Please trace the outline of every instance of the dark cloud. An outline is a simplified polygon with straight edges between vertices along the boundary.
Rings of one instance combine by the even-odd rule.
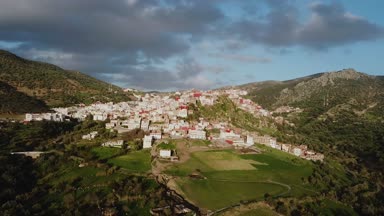
[[[218,58],[222,58],[226,60],[239,61],[239,62],[248,63],[269,63],[273,60],[269,59],[271,58],[252,56],[254,55],[246,55],[232,54],[228,54],[212,53],[214,54],[210,54],[210,56]]]
[[[309,9],[311,13],[309,20],[303,20],[297,8],[299,1],[279,0],[247,1],[221,0],[116,0],[112,1],[100,0],[1,0],[0,5],[0,42],[11,42],[19,45],[12,48],[13,51],[22,56],[56,64],[65,68],[78,70],[108,81],[114,82],[126,87],[132,86],[144,89],[208,88],[225,82],[219,80],[211,81],[207,78],[229,71],[227,66],[219,65],[203,65],[197,62],[198,57],[190,58],[184,57],[202,50],[195,48],[191,51],[191,47],[208,40],[208,50],[204,53],[221,53],[211,56],[233,61],[265,63],[270,62],[269,58],[242,55],[240,51],[256,44],[263,45],[266,49],[287,50],[296,45],[317,49],[324,49],[354,42],[373,40],[382,37],[383,28],[363,18],[348,13],[340,4],[312,4]],[[224,2],[237,6],[245,12],[241,18],[233,18],[218,7]],[[175,60],[179,60],[174,69],[169,69]]]
[[[309,20],[301,22],[299,18],[300,14],[294,6],[288,1],[271,0],[266,1],[270,8],[270,12],[262,19],[245,19],[239,22],[235,22],[229,29],[230,32],[235,32],[234,35],[246,40],[272,47],[284,47],[298,45],[316,49],[323,49],[361,41],[374,40],[383,37],[383,28],[376,24],[372,23],[365,19],[349,13],[339,4],[326,4],[318,3],[310,5],[311,14]]]
[[[198,64],[195,60],[191,59],[185,59],[178,63],[177,70],[175,71],[165,70],[158,67],[149,66],[139,67],[127,67],[123,70],[127,71],[124,73],[115,73],[99,74],[99,77],[123,85],[129,84],[130,87],[134,87],[140,89],[146,90],[150,90],[154,89],[161,90],[189,89],[192,88],[207,89],[211,88],[216,87],[217,83],[211,81],[202,73],[205,71],[205,67]]]
[[[0,39],[6,41],[22,41],[31,45],[35,48],[46,49],[55,49],[67,52],[86,53],[105,52],[122,53],[135,56],[137,52],[141,52],[150,59],[163,59],[188,50],[189,44],[185,36],[197,36],[204,33],[210,25],[222,17],[222,13],[211,4],[198,1],[192,4],[182,3],[185,1],[171,1],[172,6],[167,6],[162,3],[168,1],[158,1],[142,0],[138,1],[128,0],[117,0],[112,2],[103,0],[84,0],[80,1],[74,0],[59,1],[43,0],[5,0],[0,3]]]
[[[311,6],[312,15],[311,19],[298,30],[298,41],[302,42],[304,45],[316,48],[326,48],[339,45],[361,41],[367,41],[377,39],[383,36],[383,28],[361,17],[352,14],[345,11],[342,6],[338,4],[326,5],[317,3]]]

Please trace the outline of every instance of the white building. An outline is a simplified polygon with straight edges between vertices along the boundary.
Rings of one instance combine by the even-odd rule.
[[[236,134],[232,131],[234,130],[222,130],[221,129],[219,138],[222,139],[233,139],[240,138],[240,135],[238,134]]]
[[[33,120],[33,114],[28,113],[26,114],[25,115],[25,121],[29,121],[28,122]]]
[[[141,123],[141,129],[145,131],[149,130],[149,126],[150,122],[148,119],[143,119]]]
[[[122,146],[124,142],[123,140],[117,140],[113,141],[109,141],[102,144],[103,147],[122,147]]]
[[[105,126],[106,129],[112,129],[117,126],[115,125],[117,124],[115,124],[111,122],[110,123],[106,123]]]
[[[179,117],[186,118],[188,115],[188,110],[186,109],[180,109],[178,112],[177,116]]]
[[[171,156],[172,151],[170,150],[160,150],[160,154],[159,152],[161,158],[170,158]]]
[[[149,135],[145,135],[143,139],[143,148],[151,148],[152,146],[153,140],[153,136]]]
[[[231,139],[233,145],[236,146],[242,146],[246,145],[244,141],[244,139],[240,138],[233,138],[235,139]]]
[[[190,129],[188,132],[188,137],[192,139],[199,139],[206,140],[206,132],[203,130],[194,130]]]
[[[252,136],[248,135],[247,134],[246,141],[246,145],[249,146],[254,145],[254,140]]]
[[[108,117],[109,116],[105,113],[98,113],[93,115],[93,120],[96,121],[105,121]]]
[[[254,138],[254,142],[257,143],[258,143],[269,146],[273,148],[277,147],[276,146],[276,139],[268,136],[255,136]]]
[[[282,146],[281,150],[287,152],[289,152],[291,148],[291,144],[282,144]]]
[[[98,135],[98,132],[97,131],[93,131],[90,133],[82,136],[82,139],[92,140],[93,139]]]
[[[65,118],[65,116],[63,114],[59,113],[47,113],[33,114],[27,113],[25,116],[25,121],[44,121],[42,120],[50,121],[63,122]]]
[[[298,147],[294,147],[293,150],[293,154],[296,156],[300,156],[302,153],[302,149]]]
[[[155,139],[158,140],[162,139],[162,135],[161,131],[153,131],[155,132],[151,132],[150,135],[151,136]]]
[[[136,119],[131,119],[123,121],[122,122],[121,124],[122,126],[127,128],[131,130],[135,129],[140,128],[141,120],[140,118],[134,118]]]

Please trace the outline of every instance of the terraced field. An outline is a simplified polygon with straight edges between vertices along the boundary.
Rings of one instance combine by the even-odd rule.
[[[150,152],[147,150],[142,150],[138,151],[130,152],[128,154],[116,157],[109,160],[107,162],[125,169],[129,172],[136,173],[146,173],[150,171],[151,169],[151,161]]]

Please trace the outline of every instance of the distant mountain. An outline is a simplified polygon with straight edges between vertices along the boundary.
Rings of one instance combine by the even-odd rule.
[[[280,106],[287,105],[296,106],[302,108],[320,108],[326,111],[337,108],[348,107],[357,111],[364,111],[375,110],[384,105],[384,81],[383,77],[377,76],[373,76],[358,72],[353,69],[345,69],[340,71],[334,72],[321,73],[297,79],[285,81],[271,81],[256,83],[252,83],[240,86],[239,87],[249,91],[249,96],[256,102],[272,110]]]
[[[14,88],[12,91],[15,90],[38,100],[44,101],[49,107],[58,106],[66,106],[78,103],[91,103],[97,101],[107,102],[108,101],[117,101],[130,100],[131,93],[125,93],[122,89],[79,72],[75,71],[65,70],[57,66],[50,64],[34,61],[24,59],[7,51],[0,50],[0,81]],[[7,94],[7,97],[12,96]]]

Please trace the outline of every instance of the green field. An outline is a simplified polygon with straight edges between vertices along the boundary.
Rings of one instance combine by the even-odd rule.
[[[268,148],[266,148],[262,154],[244,155],[238,154],[232,150],[210,151],[192,153],[191,158],[186,162],[182,164],[176,164],[166,171],[168,175],[178,176],[176,182],[180,188],[187,197],[198,205],[208,209],[218,209],[238,202],[241,200],[259,200],[263,199],[265,193],[275,196],[294,196],[299,197],[306,194],[313,194],[317,192],[308,185],[302,183],[301,178],[311,175],[312,171],[312,165],[310,161],[303,160],[283,152]],[[193,179],[187,176],[197,170],[207,179]]]
[[[178,183],[183,191],[187,196],[191,200],[192,200],[199,206],[211,209],[218,209],[232,204],[237,203],[242,200],[263,199],[265,193],[276,194],[282,194],[288,190],[286,187],[276,184],[264,182],[243,182],[233,181],[205,180],[190,180],[186,178],[181,179]]]
[[[129,172],[136,173],[145,173],[151,170],[151,161],[150,152],[147,150],[139,150],[141,151],[137,151],[129,152],[128,154],[116,157],[109,160],[108,159],[108,163],[118,166],[125,169]]]
[[[92,152],[96,154],[98,158],[103,159],[107,159],[115,156],[121,153],[122,151],[122,149],[121,148],[103,147],[94,147],[96,148],[92,148],[91,152]]]

